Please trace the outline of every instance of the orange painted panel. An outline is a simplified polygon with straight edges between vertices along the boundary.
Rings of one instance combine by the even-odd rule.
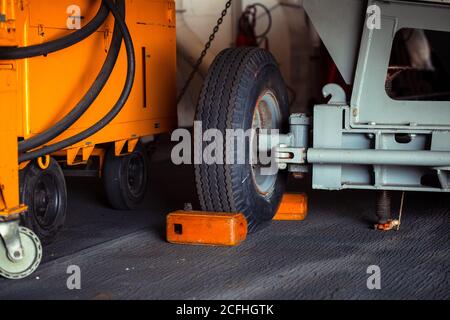
[[[174,1],[162,0],[126,0],[126,18],[134,43],[137,68],[132,92],[126,105],[112,124],[121,124],[148,121],[148,127],[130,130],[120,130],[118,134],[128,137],[153,135],[162,130],[154,126],[153,120],[163,121],[160,125],[170,129],[176,127],[176,38],[175,19],[170,14],[174,5]],[[29,59],[18,62],[19,76],[23,87],[20,93],[19,137],[29,138],[46,130],[68,113],[89,89],[105,60],[112,36],[115,21],[110,17],[102,28],[87,39],[67,49],[46,56]],[[82,26],[90,21],[100,6],[101,1],[81,0],[64,0],[56,2],[52,0],[30,0],[29,5],[17,14],[16,25],[24,26],[17,29],[20,45],[28,45],[46,42],[74,32],[66,29],[67,11],[68,5],[77,5],[81,8]],[[125,49],[123,44],[117,64],[105,88],[88,111],[70,130],[81,131],[91,126],[103,117],[114,105],[120,95],[124,84],[127,67]],[[102,135],[106,129],[89,142],[97,144],[110,141]],[[64,137],[60,137],[53,142],[60,141]]]
[[[17,114],[16,102],[17,92],[17,81],[16,64],[11,61],[0,61],[0,135],[1,139],[0,150],[0,216],[5,215],[9,215],[9,212],[19,207],[19,181],[17,164],[18,162],[18,152],[16,131],[15,122],[11,120],[16,118]]]
[[[0,212],[14,209],[19,205],[17,143],[18,138],[30,138],[50,128],[70,111],[82,98],[96,78],[106,58],[114,26],[114,19],[110,16],[102,27],[87,39],[67,49],[41,57],[13,61],[0,61],[0,131],[2,138],[0,149]],[[126,140],[168,132],[177,126],[176,94],[176,37],[175,2],[171,0],[126,0],[126,21],[132,35],[136,57],[136,74],[132,93],[122,111],[114,121],[95,135],[69,148]],[[93,18],[101,4],[101,0],[32,0],[22,1],[6,0],[0,2],[0,46],[16,45],[23,47],[50,41],[73,32],[67,29],[67,20],[72,13],[67,12],[68,6],[75,5],[81,7],[82,27]],[[125,50],[123,46],[115,68],[106,86],[90,108],[80,120],[50,144],[63,140],[92,126],[114,106],[123,88],[127,69]]]

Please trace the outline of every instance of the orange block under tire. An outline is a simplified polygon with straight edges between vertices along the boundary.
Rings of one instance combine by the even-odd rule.
[[[275,221],[302,221],[306,219],[308,212],[308,198],[306,194],[285,194],[282,199],[280,206],[274,218]]]
[[[168,242],[176,244],[206,245],[219,246],[235,246],[246,240],[248,229],[247,221],[242,214],[217,213],[209,212],[197,212],[179,211],[168,215],[167,220],[167,238]]]

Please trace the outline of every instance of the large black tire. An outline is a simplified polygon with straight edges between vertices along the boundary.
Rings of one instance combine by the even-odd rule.
[[[201,93],[197,110],[196,121],[202,121],[203,132],[209,129],[219,129],[225,137],[226,129],[240,129],[247,130],[253,127],[255,111],[263,93],[269,90],[277,100],[281,120],[278,128],[282,132],[287,130],[289,110],[288,95],[286,87],[275,60],[269,52],[256,48],[236,48],[223,50],[215,60],[210,69]],[[278,208],[285,189],[286,175],[281,172],[275,177],[273,185],[269,191],[262,193],[256,185],[251,164],[215,165],[204,164],[195,166],[195,172],[198,195],[202,210],[212,212],[240,212],[244,213],[248,221],[250,232],[255,231],[273,218]],[[228,151],[225,145],[224,154]],[[248,141],[246,141],[248,153]]]
[[[148,185],[148,173],[149,163],[148,156],[144,147],[138,143],[134,152],[128,155],[117,157],[115,154],[114,144],[107,152],[103,169],[103,184],[107,199],[112,208],[118,210],[131,210],[136,208],[143,200],[146,194]]]
[[[67,203],[67,192],[65,179],[60,166],[54,159],[50,159],[50,163],[47,169],[41,169],[35,161],[31,162],[27,167],[20,172],[20,195],[22,203],[28,206],[28,211],[22,218],[22,224],[33,231],[39,238],[44,246],[53,242],[64,225],[66,219]]]

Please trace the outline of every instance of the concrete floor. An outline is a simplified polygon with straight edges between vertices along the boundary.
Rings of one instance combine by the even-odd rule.
[[[355,191],[335,192],[310,191],[310,215],[305,222],[275,222],[265,230],[250,236],[246,242],[235,248],[220,248],[170,245],[164,241],[165,215],[172,210],[182,208],[184,202],[192,202],[195,197],[192,170],[186,167],[172,167],[166,157],[164,148],[154,156],[152,168],[152,185],[145,203],[135,212],[119,212],[107,209],[99,181],[92,179],[68,179],[69,195],[69,208],[67,225],[56,243],[46,248],[42,265],[30,278],[14,282],[0,279],[0,299],[408,299],[450,299],[450,213],[449,196],[441,194],[407,194],[404,223],[400,232],[382,233],[371,230],[374,198],[372,193]],[[372,291],[367,289],[367,267],[378,264],[382,273],[382,290]],[[66,286],[69,265],[79,265],[82,273],[82,290],[69,291]]]

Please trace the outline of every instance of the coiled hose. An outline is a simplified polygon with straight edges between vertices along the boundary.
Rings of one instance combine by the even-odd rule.
[[[19,143],[19,153],[23,153],[36,148],[45,144],[57,137],[81,118],[81,117],[89,108],[103,89],[109,79],[114,68],[119,54],[123,37],[120,28],[116,22],[114,30],[113,36],[107,57],[96,79],[88,91],[76,106],[62,119],[51,128],[31,138]],[[118,9],[123,16],[125,16],[125,4],[124,0],[118,0],[117,5]],[[108,7],[102,3],[102,7],[104,5],[109,13]]]
[[[129,97],[133,86],[136,69],[136,65],[134,47],[130,32],[125,22],[125,18],[121,14],[119,10],[111,0],[103,0],[103,3],[107,6],[114,16],[116,23],[120,29],[123,37],[127,53],[127,74],[125,84],[121,94],[118,100],[112,109],[101,120],[91,127],[84,131],[74,136],[50,146],[47,146],[41,149],[27,153],[19,154],[19,162],[23,162],[32,160],[55,152],[63,149],[80,142],[88,138],[104,128],[106,126],[119,114]]]

